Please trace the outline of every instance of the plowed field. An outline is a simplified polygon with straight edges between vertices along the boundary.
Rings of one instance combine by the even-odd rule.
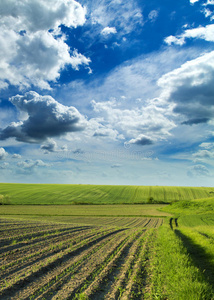
[[[144,290],[148,289],[146,268],[148,261],[149,250],[154,239],[156,230],[151,229],[159,227],[162,223],[162,218],[118,218],[109,218],[104,226],[69,224],[60,224],[0,219],[0,258],[1,262],[0,273],[0,299],[108,299],[140,299]]]

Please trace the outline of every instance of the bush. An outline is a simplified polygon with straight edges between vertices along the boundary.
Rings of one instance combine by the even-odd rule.
[[[10,203],[10,197],[6,195],[0,195],[0,205],[9,205]]]
[[[153,204],[155,202],[153,197],[151,196],[150,196],[147,201],[148,204]]]

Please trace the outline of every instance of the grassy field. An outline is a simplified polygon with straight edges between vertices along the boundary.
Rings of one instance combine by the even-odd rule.
[[[63,223],[81,224],[105,226],[108,225],[124,227],[131,226],[128,224],[136,224],[133,226],[141,226],[146,219],[156,222],[156,218],[165,218],[172,215],[168,213],[159,211],[164,205],[153,205],[148,205],[79,205],[40,205],[4,205],[0,207],[0,216],[4,217],[29,220],[33,220]]]
[[[15,189],[16,185],[1,185],[2,202],[7,200],[20,205],[0,205],[0,299],[56,299],[103,300],[118,299],[126,300],[130,299],[189,300],[214,300],[214,197],[211,188],[135,187],[114,187],[94,186],[83,186],[33,185],[17,185],[17,192]],[[171,203],[169,204],[144,204],[151,198]],[[94,191],[94,205],[89,205]],[[88,205],[67,205],[79,202]],[[29,201],[30,205],[26,205],[27,197],[32,197]],[[101,192],[106,195],[105,199],[100,198]],[[59,205],[60,201],[65,201],[66,205]],[[81,197],[75,198],[79,190]],[[57,203],[58,205],[46,205],[51,203]],[[112,199],[109,206],[107,199]],[[132,205],[136,201],[139,205]],[[44,206],[42,199],[46,201]]]
[[[190,227],[207,226],[207,225],[211,227],[212,226],[214,226],[214,213],[205,213],[207,214],[191,215],[184,215],[179,218],[179,224],[183,226]]]
[[[85,221],[84,225],[74,221],[68,223],[66,218],[59,223],[40,221],[34,219],[22,220],[12,217],[0,217],[0,224],[1,235],[0,242],[0,299],[17,299],[113,299],[167,299],[171,300],[204,299],[210,300],[214,298],[213,287],[213,250],[212,243],[205,237],[198,241],[198,232],[192,231],[190,227],[172,230],[169,225],[169,218],[117,217],[104,217],[102,224],[95,217],[95,224],[91,224],[94,217],[83,216],[81,222]],[[202,243],[206,250],[206,255],[202,252],[198,253],[198,245],[195,249],[195,253],[190,252],[189,246],[184,239],[185,235],[194,237],[195,242]],[[200,253],[200,264],[196,259]],[[90,225],[86,222],[90,219]]]
[[[186,200],[177,202],[176,203],[172,203],[169,205],[162,208],[163,210],[174,214],[178,216],[186,215],[210,213],[214,213],[214,197],[209,197],[211,198],[205,198],[190,201]]]
[[[169,203],[180,200],[190,200],[210,197],[214,195],[214,188],[196,187],[172,187],[150,186],[113,186],[91,185],[66,185],[34,184],[10,184],[0,183],[0,203],[7,204],[27,205],[34,204],[52,205],[69,204],[139,204],[151,202],[154,203]]]
[[[213,248],[210,247],[205,249],[212,255],[211,259],[199,250],[199,245],[188,244],[187,240],[191,239],[190,233],[179,226],[173,230],[169,229],[166,225],[157,230],[157,236],[154,244],[153,253],[151,260],[152,271],[151,286],[151,293],[153,296],[149,299],[168,299],[175,300],[186,299],[191,300],[214,299],[213,268]]]
[[[164,207],[163,210],[174,214],[174,218],[170,218],[170,225],[171,231],[174,236],[181,244],[184,250],[188,255],[192,264],[196,268],[198,276],[202,279],[199,281],[204,280],[209,284],[211,288],[209,297],[206,293],[206,288],[202,290],[196,298],[187,296],[188,299],[214,299],[214,222],[214,197],[210,198],[205,198],[189,201],[186,200],[174,203]],[[159,270],[163,268],[163,279],[167,282],[165,269],[157,263]],[[188,295],[188,286],[186,286],[186,295]],[[162,247],[164,243],[160,242],[159,246]],[[158,284],[154,284],[156,291]],[[179,282],[182,282],[182,278],[179,278]],[[179,264],[178,269],[179,271],[180,266]],[[179,285],[177,289],[179,292]],[[180,299],[179,297],[174,299]]]
[[[50,205],[21,205],[23,206],[15,205],[4,205],[0,207],[0,215],[13,215],[46,216],[107,216],[124,216],[128,217],[133,216],[157,216],[162,217],[169,216],[172,214],[165,212],[159,211],[159,209],[167,206],[158,204],[152,205],[144,204],[146,205],[56,205],[58,206]]]

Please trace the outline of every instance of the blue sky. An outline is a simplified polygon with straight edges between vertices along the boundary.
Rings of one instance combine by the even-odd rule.
[[[1,0],[0,6],[0,182],[114,184],[151,185],[213,186],[214,166],[214,15],[214,0],[208,0],[150,1],[134,0],[78,0]]]

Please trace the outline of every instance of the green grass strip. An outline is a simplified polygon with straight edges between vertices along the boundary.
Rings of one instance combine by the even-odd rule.
[[[200,300],[204,299],[208,300],[213,299],[212,287],[206,280],[202,272],[194,264],[181,240],[169,226],[166,225],[161,227],[157,230],[157,237],[154,244],[153,257],[151,266],[153,275],[151,279],[151,295],[148,299],[158,299],[162,300],[164,299],[173,300]]]

